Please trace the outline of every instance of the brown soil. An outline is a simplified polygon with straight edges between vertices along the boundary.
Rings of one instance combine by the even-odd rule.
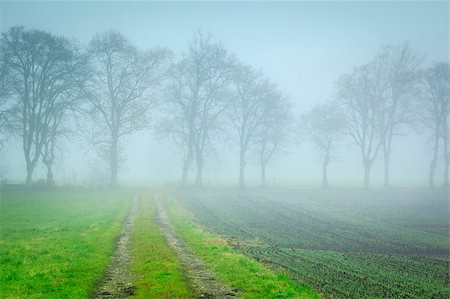
[[[110,264],[107,269],[103,279],[98,286],[95,298],[127,298],[135,293],[135,288],[132,283],[133,281],[133,273],[130,271],[131,257],[129,246],[130,239],[132,232],[132,228],[133,222],[137,214],[138,204],[138,199],[136,198],[132,201],[132,205],[128,215],[125,220],[123,226],[122,231],[116,244],[116,248]]]
[[[164,235],[168,241],[168,244],[173,248],[184,268],[188,277],[192,283],[194,289],[198,294],[198,298],[236,298],[237,294],[237,290],[226,287],[216,278],[212,272],[207,269],[199,257],[196,256],[186,245],[179,235],[177,235],[172,228],[171,224],[160,195],[155,195],[155,200],[157,211],[157,221]]]

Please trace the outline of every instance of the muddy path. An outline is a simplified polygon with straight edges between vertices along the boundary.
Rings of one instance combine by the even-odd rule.
[[[129,212],[123,224],[122,230],[116,243],[116,248],[109,266],[106,271],[103,279],[98,286],[94,298],[127,298],[135,293],[135,288],[133,285],[133,275],[130,270],[130,266],[132,258],[130,251],[130,238],[131,238],[133,222],[137,215],[138,207],[138,197],[134,198]]]
[[[195,290],[200,298],[237,298],[237,290],[226,287],[218,280],[212,272],[207,269],[201,259],[197,256],[188,248],[183,240],[174,232],[160,195],[156,194],[154,197],[157,210],[156,220],[168,242],[169,246],[174,249],[190,280]]]

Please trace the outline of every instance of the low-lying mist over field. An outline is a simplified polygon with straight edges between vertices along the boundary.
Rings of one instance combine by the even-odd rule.
[[[450,298],[449,179],[450,147],[449,2],[257,2],[52,1],[1,1],[0,14],[0,298],[401,298]]]
[[[258,185],[265,179],[266,185],[346,186],[381,185],[411,186],[442,185],[448,174],[448,8],[445,2],[423,3],[385,2],[381,3],[239,2],[235,3],[207,2],[164,3],[156,2],[3,2],[1,6],[2,56],[1,112],[2,126],[1,174],[4,180],[15,183],[45,179],[50,166],[55,181],[59,184],[163,183]]]

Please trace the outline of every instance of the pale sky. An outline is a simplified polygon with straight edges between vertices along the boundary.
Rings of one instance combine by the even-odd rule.
[[[368,62],[383,45],[408,42],[414,50],[425,56],[425,64],[440,61],[448,61],[449,2],[216,2],[15,2],[1,1],[0,6],[0,28],[3,32],[13,25],[23,25],[27,28],[46,30],[58,35],[63,35],[76,39],[83,45],[87,44],[94,34],[109,29],[117,29],[130,38],[133,43],[142,48],[158,46],[168,47],[178,55],[185,51],[187,42],[198,29],[211,33],[243,61],[263,70],[294,102],[297,116],[317,104],[333,97],[333,82],[342,74],[361,64]],[[171,144],[161,144],[155,140],[151,131],[144,131],[130,139],[128,150],[129,168],[120,176],[127,179],[178,178],[180,171],[178,161],[172,159],[176,152]],[[424,136],[411,135],[394,141],[393,164],[393,180],[408,176],[416,180],[426,178],[430,155]],[[268,170],[268,177],[290,178],[294,181],[307,177],[320,178],[320,166],[308,145],[294,144],[287,149],[287,153]],[[209,160],[204,178],[222,179],[237,177],[237,147],[218,149],[217,157]],[[342,161],[330,167],[330,180],[343,173],[348,177],[360,177],[362,169],[358,152],[346,143],[341,148]],[[88,172],[89,159],[74,153],[75,146],[67,141],[67,151],[59,168],[59,177],[66,177],[75,172],[80,177]],[[23,177],[23,157],[17,153],[20,146],[11,145],[5,153],[11,177]],[[374,177],[381,174],[381,163],[375,167]],[[257,167],[250,167],[249,171],[257,178]],[[417,161],[412,166],[410,161]]]

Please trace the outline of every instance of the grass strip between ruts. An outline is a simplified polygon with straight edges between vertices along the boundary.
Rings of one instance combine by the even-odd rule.
[[[134,283],[136,287],[136,293],[132,298],[193,298],[193,292],[183,272],[183,269],[178,260],[175,252],[170,248],[155,221],[155,215],[156,211],[154,202],[149,195],[140,199],[138,215],[134,222],[131,243],[133,255],[132,269],[136,277]]]

